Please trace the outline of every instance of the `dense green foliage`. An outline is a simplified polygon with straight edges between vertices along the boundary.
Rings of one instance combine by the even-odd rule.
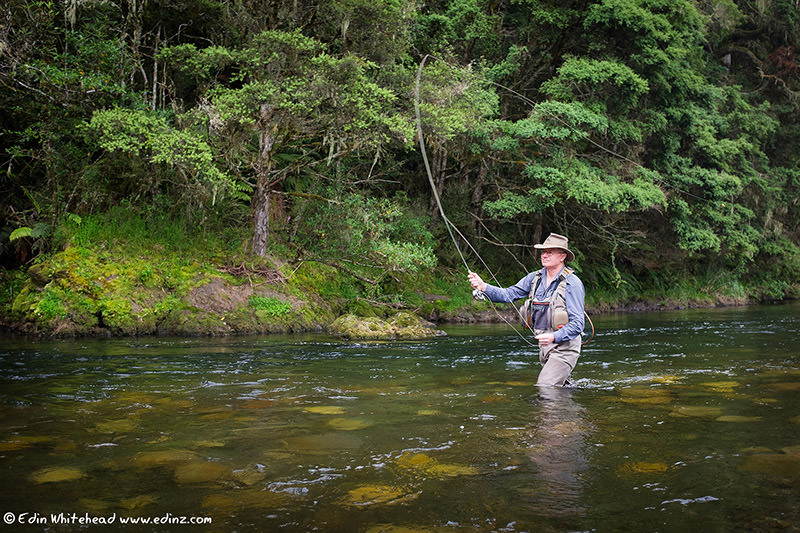
[[[46,260],[70,244],[102,250],[125,232],[88,231],[98,214],[126,211],[146,225],[173,228],[188,255],[216,245],[211,262],[224,263],[217,255],[268,256],[297,266],[309,261],[336,267],[360,287],[348,296],[415,305],[406,289],[415,279],[431,281],[432,268],[461,277],[462,264],[436,207],[415,134],[414,97],[419,64],[419,105],[433,184],[473,268],[482,272],[481,258],[506,284],[537,264],[531,245],[553,231],[569,236],[578,252],[577,266],[597,303],[707,291],[754,298],[795,296],[800,278],[800,44],[800,7],[786,0],[602,0],[554,2],[547,0],[378,0],[218,0],[82,1],[10,0],[0,7],[0,192],[4,201],[0,251],[9,300],[22,289],[15,269]],[[43,293],[41,312],[59,314],[58,299]],[[282,307],[257,299],[252,305],[280,315]]]

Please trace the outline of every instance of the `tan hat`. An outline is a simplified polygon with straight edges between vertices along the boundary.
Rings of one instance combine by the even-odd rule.
[[[575,258],[574,253],[568,249],[568,238],[564,236],[555,233],[551,233],[545,240],[544,243],[534,245],[534,248],[539,249],[544,249],[557,248],[563,250],[567,255],[566,262],[572,262]]]

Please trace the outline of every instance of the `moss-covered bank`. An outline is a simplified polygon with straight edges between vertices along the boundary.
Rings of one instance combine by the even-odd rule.
[[[23,333],[48,336],[214,335],[325,331],[339,316],[366,317],[389,324],[388,336],[408,336],[412,325],[408,323],[408,314],[395,316],[397,312],[414,304],[408,302],[372,301],[360,295],[351,276],[332,266],[311,261],[291,264],[269,259],[234,265],[224,261],[194,260],[158,249],[133,255],[121,248],[99,249],[71,245],[23,272],[4,272],[5,297],[2,309],[2,322],[5,327]],[[419,297],[415,311],[434,317],[452,300],[443,296]],[[354,336],[343,329],[332,328],[334,332],[347,336]],[[415,326],[421,333],[426,331],[421,320]]]
[[[229,257],[211,256],[196,257],[155,246],[145,252],[112,245],[90,247],[71,244],[25,271],[3,272],[3,297],[0,317],[5,328],[24,333],[47,336],[216,335],[325,331],[353,338],[414,336],[436,334],[426,322],[486,322],[499,320],[497,309],[489,304],[473,301],[463,276],[456,273],[440,278],[407,276],[399,281],[397,294],[371,295],[359,280],[343,269],[312,261],[292,263],[271,259],[232,262]],[[625,310],[650,310],[747,304],[753,302],[740,289],[728,290],[719,287],[709,291],[674,291],[671,295],[643,294],[639,297],[616,300],[589,294],[586,306],[590,313]],[[499,311],[514,320],[513,311],[507,306]],[[409,324],[409,316],[419,317],[417,323]]]
[[[163,259],[141,256],[135,258],[85,248],[69,247],[45,262],[35,265],[28,270],[29,280],[14,299],[6,321],[15,329],[35,334],[76,335],[219,334],[262,331],[285,331],[289,315],[292,322],[307,328],[315,326],[303,306],[286,291],[266,282],[243,283],[234,277],[208,266],[177,260]],[[273,301],[272,306],[258,304]]]

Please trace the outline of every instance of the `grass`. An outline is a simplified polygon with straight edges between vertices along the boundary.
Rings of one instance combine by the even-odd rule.
[[[260,310],[265,312],[269,315],[275,317],[281,317],[292,311],[292,304],[276,298],[269,297],[251,296],[249,302],[251,307],[255,310]]]
[[[204,261],[213,260],[239,253],[248,236],[245,228],[226,227],[216,231],[193,227],[186,220],[172,218],[166,214],[156,213],[142,213],[129,206],[114,206],[106,212],[89,215],[78,219],[71,218],[64,221],[57,230],[53,248],[61,248],[66,242],[81,247],[103,248],[118,247],[132,253],[148,253],[154,249],[165,254],[177,254],[188,259]]]

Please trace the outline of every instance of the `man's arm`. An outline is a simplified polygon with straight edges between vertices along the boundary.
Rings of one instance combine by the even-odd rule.
[[[528,274],[514,285],[504,288],[486,284],[484,292],[491,301],[496,302],[509,303],[519,299],[528,297],[531,289],[531,285],[536,273],[533,272]]]

